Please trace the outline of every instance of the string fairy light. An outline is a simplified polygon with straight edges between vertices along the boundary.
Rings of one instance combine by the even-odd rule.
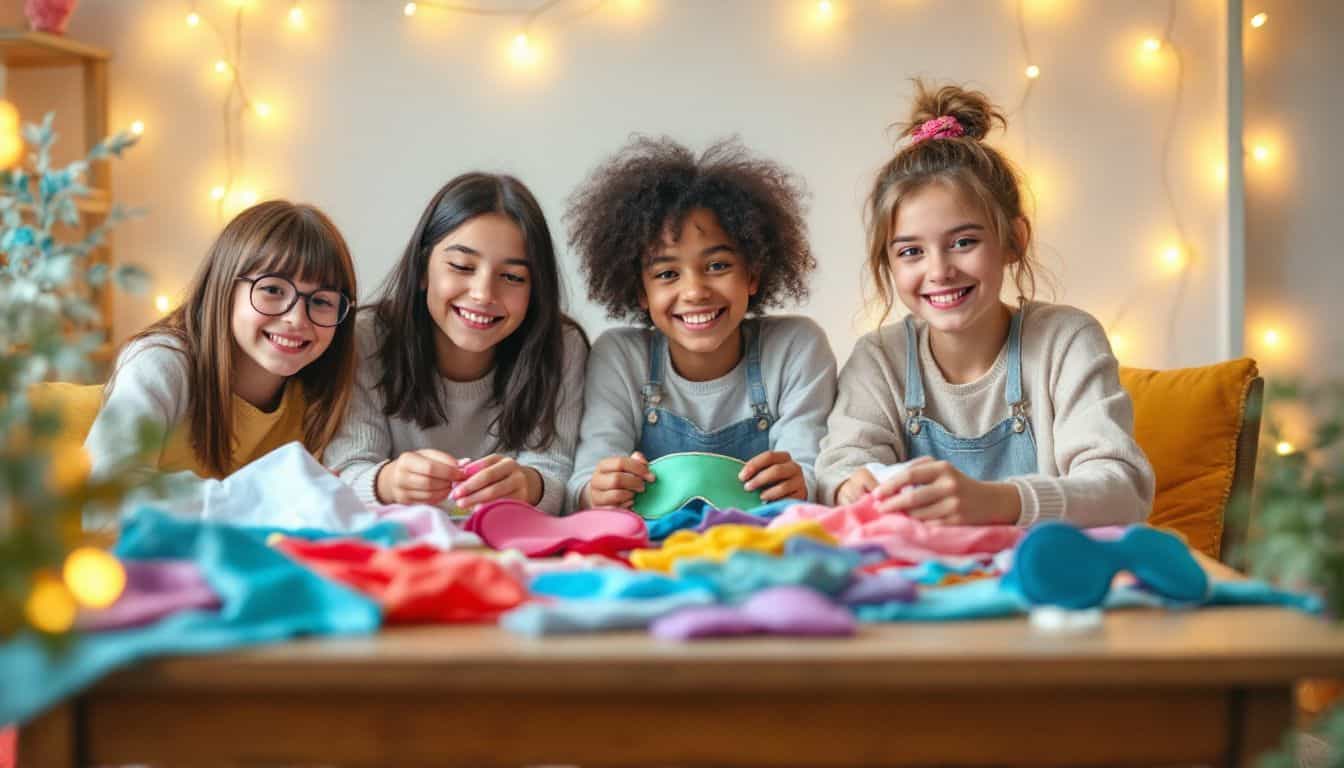
[[[1191,245],[1172,184],[1171,151],[1184,93],[1184,58],[1181,50],[1172,39],[1176,10],[1174,0],[1169,0],[1165,27],[1160,37],[1148,37],[1141,44],[1141,51],[1147,56],[1155,56],[1165,51],[1173,58],[1175,65],[1175,86],[1167,122],[1162,137],[1160,181],[1164,197],[1176,234],[1176,242],[1165,246],[1159,251],[1158,259],[1165,272],[1175,277],[1176,283],[1171,302],[1167,310],[1167,332],[1165,338],[1168,344],[1175,338],[1177,317],[1187,289],[1196,252]],[[1109,330],[1119,327],[1127,315],[1140,300],[1147,300],[1153,291],[1148,285],[1139,285],[1122,301],[1106,326]]]

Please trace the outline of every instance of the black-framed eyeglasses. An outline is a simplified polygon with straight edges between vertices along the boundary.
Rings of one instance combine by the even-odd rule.
[[[347,317],[353,302],[339,291],[331,289],[321,289],[306,293],[300,292],[291,280],[279,274],[264,274],[257,277],[238,276],[238,280],[250,283],[250,302],[256,311],[266,316],[280,316],[288,313],[300,298],[304,299],[307,316],[315,325],[326,327],[337,326]]]

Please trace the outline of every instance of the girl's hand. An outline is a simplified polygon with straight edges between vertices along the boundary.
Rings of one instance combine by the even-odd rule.
[[[519,464],[512,458],[493,454],[467,464],[464,474],[465,479],[454,486],[450,497],[458,507],[471,510],[487,502],[503,498],[512,498],[530,504],[538,504],[543,493],[542,478],[537,470]]]
[[[793,498],[806,501],[807,497],[806,483],[801,466],[793,460],[790,453],[782,451],[766,451],[752,458],[743,468],[739,474],[738,479],[744,482],[745,489],[751,491],[761,488],[765,489],[761,494],[761,501],[770,502],[786,498]]]
[[[375,494],[381,502],[391,504],[437,504],[449,495],[454,483],[467,477],[456,458],[444,452],[431,449],[404,452],[394,460],[382,466],[375,479]]]
[[[646,484],[656,480],[644,456],[637,450],[628,457],[619,456],[603,459],[597,466],[583,494],[582,505],[586,508],[631,508],[635,494],[644,491]]]
[[[880,485],[870,471],[865,468],[860,468],[850,475],[839,487],[836,492],[835,504],[842,506],[853,503]]]
[[[1021,513],[1020,498],[1014,485],[1001,482],[983,482],[970,478],[945,461],[925,461],[904,467],[876,488],[877,508],[882,513],[904,512],[917,519],[939,525],[983,525],[1016,523]]]

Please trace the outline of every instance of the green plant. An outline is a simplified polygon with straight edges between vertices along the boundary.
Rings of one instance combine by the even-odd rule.
[[[89,261],[111,228],[137,213],[116,204],[86,232],[79,201],[91,194],[83,179],[91,164],[118,157],[138,139],[130,131],[111,136],[92,148],[85,159],[61,168],[52,167],[50,153],[56,138],[50,113],[40,124],[24,126],[24,139],[33,150],[28,166],[0,171],[0,637],[32,622],[34,585],[56,573],[68,551],[83,540],[81,512],[88,503],[115,501],[126,489],[122,481],[90,482],[85,477],[82,448],[61,444],[59,408],[37,404],[29,395],[34,384],[52,380],[87,380],[92,371],[91,353],[106,341],[99,314],[89,296],[90,288],[107,290],[109,282],[129,291],[143,290],[147,275],[132,265],[111,268]],[[38,628],[57,635],[63,631],[60,622],[37,622]]]
[[[1257,475],[1255,498],[1239,500],[1236,509],[1243,524],[1249,525],[1248,543],[1241,557],[1252,575],[1292,588],[1314,592],[1322,597],[1327,620],[1344,621],[1344,382],[1280,382],[1269,387],[1265,409],[1267,429]],[[1332,709],[1321,716],[1312,730],[1329,746],[1328,768],[1344,768],[1344,703],[1337,702]],[[1296,768],[1297,733],[1286,734],[1282,748],[1259,761],[1260,768]],[[1295,434],[1309,434],[1303,445],[1292,442]],[[1291,423],[1299,426],[1290,432],[1285,425]]]

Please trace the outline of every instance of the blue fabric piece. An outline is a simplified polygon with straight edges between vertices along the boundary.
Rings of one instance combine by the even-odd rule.
[[[976,563],[949,564],[934,560],[929,560],[914,566],[886,570],[894,570],[905,578],[917,584],[928,586],[934,586],[940,584],[950,575],[959,575],[964,576],[973,574],[994,572],[994,567]]]
[[[649,571],[637,571],[621,568],[599,568],[594,570],[544,573],[534,578],[529,585],[529,591],[535,595],[571,600],[649,599],[693,591],[706,591],[710,589],[708,582],[673,578],[661,573]]]
[[[939,621],[993,618],[1025,614],[1031,605],[1009,585],[1002,585],[998,579],[984,579],[955,586],[921,590],[918,601],[912,603],[892,602],[876,605],[855,606],[853,610],[860,621],[871,622],[894,621]],[[1208,597],[1201,605],[1279,605],[1312,614],[1319,614],[1322,609],[1321,600],[1314,596],[1279,590],[1259,581],[1216,581],[1211,584]],[[1188,608],[1198,607],[1190,604],[1172,604],[1155,594],[1139,588],[1123,587],[1111,590],[1102,607],[1109,609],[1143,607]]]
[[[582,633],[622,629],[644,629],[655,619],[686,607],[711,605],[717,602],[714,594],[707,589],[691,590],[644,599],[600,599],[567,601],[551,604],[530,603],[511,610],[500,617],[499,625],[508,631],[529,636]]]
[[[808,537],[796,536],[785,541],[783,553],[786,557],[797,555],[807,555],[833,558],[847,564],[850,569],[886,560],[889,556],[884,548],[879,545],[841,546],[832,545]]]
[[[783,586],[806,586],[829,596],[837,595],[852,583],[852,567],[845,561],[830,555],[797,555],[789,557],[775,557],[764,553],[748,550],[738,550],[721,562],[698,558],[679,560],[674,567],[674,572],[681,579],[711,584],[717,595],[725,602],[734,603],[741,601],[764,589]]]
[[[1130,572],[1149,589],[1173,601],[1198,604],[1208,597],[1209,579],[1186,545],[1174,535],[1147,526],[1137,525],[1129,528],[1115,541],[1097,540],[1069,523],[1051,521],[1034,526],[1018,544],[1014,552],[1012,568],[1004,579],[1034,605],[1052,605],[1075,610],[1090,608],[1103,603],[1116,574],[1122,570]]]
[[[361,634],[376,631],[382,621],[379,607],[372,600],[340,584],[326,580],[267,545],[257,533],[225,525],[180,520],[146,507],[128,517],[115,552],[127,559],[175,558],[194,561],[223,603],[217,611],[184,611],[143,628],[75,637],[61,652],[48,651],[33,633],[24,633],[0,647],[0,723],[26,721],[61,699],[82,690],[112,670],[150,656],[212,652],[311,634]]]
[[[654,542],[662,541],[679,530],[696,528],[703,523],[708,512],[714,508],[702,499],[692,499],[677,510],[660,518],[648,522],[649,539]],[[776,517],[789,507],[800,502],[794,499],[785,499],[766,504],[744,512],[748,515],[768,521]]]

